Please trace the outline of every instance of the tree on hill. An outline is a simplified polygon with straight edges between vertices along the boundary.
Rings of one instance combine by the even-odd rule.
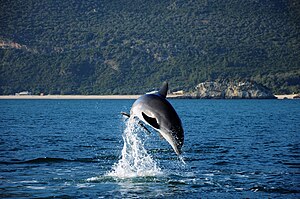
[[[200,82],[211,80],[231,78],[239,78],[250,79],[270,88],[275,93],[300,93],[300,13],[300,4],[297,0],[236,1],[207,0],[191,1],[180,0],[144,1],[140,0],[128,1],[69,0],[63,1],[50,0],[46,1],[19,0],[1,2],[0,13],[0,94],[11,94],[24,90],[28,90],[35,94],[40,92],[54,94],[129,94],[142,93],[157,87],[163,80],[168,80],[174,90],[191,90]]]

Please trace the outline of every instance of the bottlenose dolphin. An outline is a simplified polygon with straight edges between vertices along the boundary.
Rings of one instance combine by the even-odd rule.
[[[181,155],[181,149],[183,145],[184,141],[184,133],[181,121],[178,115],[170,103],[166,99],[168,88],[168,83],[164,82],[159,92],[144,95],[138,98],[133,104],[129,114],[123,112],[122,114],[128,117],[133,117],[137,118],[141,121],[150,126],[154,129],[170,144],[177,155]],[[140,123],[141,126],[145,128],[149,133],[150,131],[146,129],[144,125]]]

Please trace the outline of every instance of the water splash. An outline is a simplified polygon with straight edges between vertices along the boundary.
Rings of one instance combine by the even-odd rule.
[[[106,175],[109,176],[123,178],[141,177],[150,176],[154,176],[161,175],[162,173],[161,169],[148,153],[146,149],[144,148],[144,144],[143,139],[138,134],[143,133],[137,122],[134,118],[129,118],[126,122],[126,126],[124,130],[123,137],[124,145],[122,151],[122,157],[117,163],[113,165],[112,170]]]
[[[180,155],[178,158],[185,167],[186,163],[183,156],[184,155]]]

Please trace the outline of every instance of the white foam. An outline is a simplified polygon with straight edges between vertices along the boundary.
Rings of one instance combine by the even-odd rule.
[[[35,190],[42,190],[46,189],[46,187],[36,186],[26,186],[27,188]]]
[[[29,180],[31,181],[26,181],[14,182],[17,183],[38,183],[38,181],[34,180]]]
[[[178,157],[181,162],[185,165],[186,165],[186,163],[183,156],[181,155]]]
[[[98,181],[102,179],[102,177],[92,177],[85,180],[88,182],[93,182]]]
[[[138,134],[143,133],[139,127],[136,120],[133,118],[129,118],[126,122],[126,127],[123,133],[123,139],[124,143],[122,151],[122,157],[117,163],[113,165],[112,170],[106,175],[109,176],[123,178],[141,177],[148,176],[155,176],[163,174],[156,162],[152,159],[151,155],[147,153],[146,149],[144,148],[144,144],[142,138]]]
[[[81,182],[81,184],[77,184],[76,187],[79,188],[86,188],[93,187],[96,185],[92,185],[87,183],[82,184]]]

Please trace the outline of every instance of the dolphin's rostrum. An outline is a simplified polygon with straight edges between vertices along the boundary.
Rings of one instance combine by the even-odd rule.
[[[177,155],[181,155],[181,149],[183,145],[184,141],[184,132],[182,126],[181,120],[172,106],[166,99],[168,88],[168,83],[164,82],[162,87],[159,92],[151,94],[146,94],[138,98],[133,104],[131,109],[130,114],[122,113],[124,115],[129,117],[135,117],[142,121],[146,124],[149,125],[157,131],[158,131],[161,136],[166,139],[168,143],[172,146]]]

